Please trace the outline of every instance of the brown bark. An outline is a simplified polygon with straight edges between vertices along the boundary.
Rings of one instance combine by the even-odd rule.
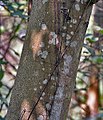
[[[88,21],[91,11],[91,7],[84,2],[79,2],[71,0],[70,1],[64,0],[66,1],[52,0],[40,0],[36,1],[34,0],[33,3],[32,10],[30,18],[28,27],[26,40],[25,42],[23,51],[15,84],[14,86],[10,104],[10,107],[8,111],[7,118],[9,120],[18,120],[21,114],[22,120],[32,120],[36,119],[41,120],[48,120],[46,119],[55,120],[65,120],[67,116],[69,104],[70,102],[71,96],[74,86],[76,75],[79,60],[79,56],[87,26]],[[24,111],[24,114],[20,113]]]
[[[90,81],[90,85],[87,91],[87,105],[90,112],[89,116],[93,116],[93,117],[98,114],[98,110],[99,100],[99,90],[98,92],[99,88],[99,79],[98,81],[99,73],[98,69],[95,65],[91,65],[89,71],[90,69],[90,75],[89,79]]]

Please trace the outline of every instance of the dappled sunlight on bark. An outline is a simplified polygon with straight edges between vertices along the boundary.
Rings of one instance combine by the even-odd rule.
[[[24,120],[28,120],[27,119],[30,113],[31,107],[29,102],[25,99],[22,103],[21,108],[21,110],[20,119]],[[34,120],[33,116],[32,114],[30,120]]]

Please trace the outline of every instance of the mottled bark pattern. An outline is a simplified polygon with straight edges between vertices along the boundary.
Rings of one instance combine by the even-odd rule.
[[[71,95],[73,90],[75,81],[79,58],[80,51],[82,46],[85,33],[87,27],[87,23],[90,15],[91,9],[88,4],[87,8],[86,6],[87,4],[82,0],[82,2],[78,0],[74,1],[75,0],[33,0],[33,5],[28,27],[26,40],[25,42],[23,51],[18,72],[11,99],[10,107],[7,116],[7,120],[47,120],[47,119],[54,120],[65,120],[67,116],[69,105],[71,99]],[[35,108],[32,112],[31,117],[30,115],[31,111],[35,105],[35,103],[37,104]],[[26,110],[24,117],[22,113],[22,112]],[[20,119],[20,115],[22,118]]]

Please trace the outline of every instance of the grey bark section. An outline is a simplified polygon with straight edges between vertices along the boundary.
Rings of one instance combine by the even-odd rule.
[[[101,27],[102,29],[103,27],[103,0],[99,0],[94,6],[94,12],[93,10],[94,20],[95,24]]]
[[[20,116],[23,109],[27,110],[22,120],[27,120],[27,116],[28,117],[33,106],[36,102],[40,96],[43,90],[43,94],[41,98],[30,119],[28,120],[34,120],[36,119],[45,120],[50,118],[50,120],[65,120],[67,116],[69,105],[71,99],[71,95],[73,91],[76,75],[79,60],[79,56],[83,42],[84,37],[87,26],[87,24],[91,11],[91,7],[86,8],[85,12],[82,18],[81,17],[82,13],[84,10],[86,5],[85,3],[81,3],[75,2],[65,0],[67,9],[71,9],[70,8],[73,3],[70,14],[71,20],[70,22],[66,22],[62,24],[64,18],[64,14],[60,13],[60,15],[58,15],[58,3],[61,7],[63,1],[47,0],[33,0],[33,5],[28,27],[26,41],[25,41],[21,59],[15,84],[13,90],[11,98],[10,106],[8,111],[6,119],[9,120],[18,120],[19,116]],[[31,34],[33,30],[38,33],[42,32],[41,31],[41,26],[42,24],[47,26],[48,32],[44,35],[42,37],[42,41],[45,45],[45,47],[41,50],[46,52],[47,50],[48,54],[46,59],[41,59],[41,56],[36,56],[35,61],[33,58],[33,53],[30,47],[31,35]],[[66,53],[65,54],[59,65],[59,76],[57,81],[57,77],[55,74],[56,72],[53,73],[54,68],[55,68],[55,62],[57,58],[57,54],[55,50],[56,46],[53,44],[48,44],[48,41],[51,33],[54,34],[56,30],[57,31],[59,24],[61,28],[64,28],[61,33],[56,35],[56,39],[58,40],[57,37],[59,37],[62,42],[61,50],[61,54]],[[44,92],[43,89],[46,85],[46,81],[50,80],[48,85],[45,90]],[[70,44],[68,46],[65,53],[65,47],[66,47],[69,40],[70,40]],[[51,72],[52,74],[53,72],[52,79],[51,81],[50,78]],[[57,113],[57,110],[59,110],[59,113]],[[46,119],[44,115],[48,117]],[[59,21],[59,16],[60,18],[60,24]],[[50,110],[52,112],[49,114]],[[78,29],[76,28],[78,25]],[[71,41],[70,37],[72,38]],[[81,22],[79,21],[82,20]],[[66,32],[65,30],[66,27]],[[65,37],[63,36],[66,35]],[[66,41],[64,40],[67,39]],[[69,62],[68,64],[66,63]],[[50,106],[52,107],[47,107]]]
[[[100,35],[100,34],[96,28],[94,27],[96,26],[98,26],[103,29],[103,0],[99,0],[93,7],[93,11],[92,14],[94,18],[94,24],[93,22],[94,28],[93,26],[93,33],[95,34],[92,34],[96,37],[98,37],[99,35],[101,41],[103,39],[103,35]]]

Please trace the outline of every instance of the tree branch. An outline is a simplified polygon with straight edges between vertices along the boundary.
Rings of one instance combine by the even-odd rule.
[[[88,0],[87,3],[87,5],[90,1],[90,6],[98,2],[100,0]]]

